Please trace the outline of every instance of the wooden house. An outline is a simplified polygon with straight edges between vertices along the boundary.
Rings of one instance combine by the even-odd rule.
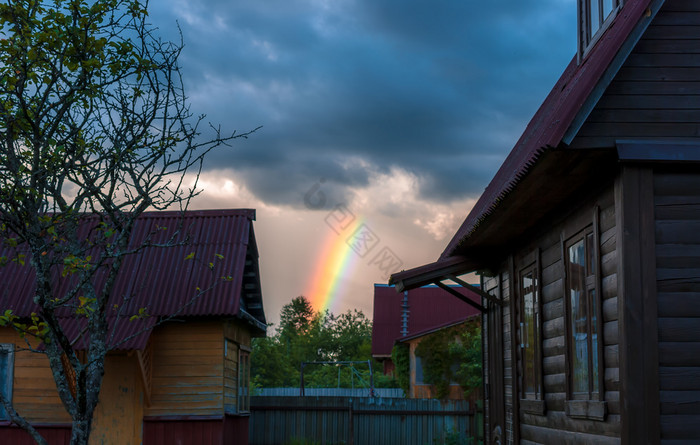
[[[110,320],[111,338],[100,399],[94,418],[91,444],[248,444],[249,381],[251,337],[264,335],[266,328],[261,296],[257,247],[253,229],[255,210],[188,211],[183,218],[180,212],[152,212],[143,214],[136,222],[133,238],[168,232],[182,223],[180,245],[167,248],[149,247],[126,260],[118,277],[110,307],[124,305],[124,317],[112,316]],[[18,412],[26,417],[52,445],[68,443],[70,436],[70,420],[58,396],[46,356],[26,351],[24,343],[10,327],[0,330],[0,347],[9,352],[0,362],[0,384]],[[27,315],[32,308],[33,276],[31,271],[17,265],[9,265],[0,269],[0,307],[11,309],[18,315]],[[0,443],[33,443],[27,434],[7,421],[0,423]],[[82,330],[75,318],[65,317],[66,331],[80,348]],[[148,317],[132,321],[127,317],[139,308],[147,308]],[[226,273],[226,281],[214,276],[207,264],[217,260],[216,270]],[[218,283],[201,296],[193,299],[197,287],[207,289],[213,279]]]
[[[397,293],[395,287],[375,283],[374,287],[372,337],[371,353],[373,358],[382,364],[383,374],[388,375],[394,374],[394,366],[391,356],[395,342],[404,337],[427,332],[444,325],[459,322],[470,316],[479,314],[480,296],[469,289],[451,286],[452,291],[460,293],[458,298],[434,285],[429,285]]]
[[[478,270],[482,282],[485,376],[486,443],[503,444],[700,444],[700,2],[693,0],[579,0],[579,50],[471,212],[436,262],[391,276],[399,291],[460,276]]]

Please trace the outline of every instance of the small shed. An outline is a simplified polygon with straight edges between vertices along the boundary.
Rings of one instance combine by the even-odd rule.
[[[525,130],[518,142],[437,261],[391,276],[399,291],[475,271],[481,275],[484,341],[486,431],[488,444],[688,444],[700,442],[700,171],[700,2],[689,0],[579,0],[579,50]]]
[[[121,269],[109,307],[116,307],[110,318],[111,339],[99,404],[95,413],[91,443],[108,444],[248,444],[249,388],[251,337],[265,336],[266,326],[261,293],[257,246],[253,229],[254,209],[176,212],[145,212],[136,222],[132,237],[154,236],[180,226],[181,236],[176,246],[166,248],[148,247],[127,259]],[[0,347],[8,352],[0,363],[0,374],[8,377],[0,383],[18,412],[23,415],[53,444],[68,443],[70,436],[70,418],[61,404],[46,356],[26,351],[23,340],[10,328],[1,328]],[[27,267],[9,264],[0,270],[0,307],[13,310],[18,316],[29,316],[32,310],[33,278]],[[33,443],[24,431],[6,421],[0,425],[3,443]],[[67,314],[62,321],[78,350],[84,332],[80,319]],[[214,256],[228,276],[226,280],[212,276],[208,263]],[[213,280],[221,281],[199,297],[193,298],[197,287],[206,288]],[[138,312],[138,308],[146,308],[149,317],[133,320],[127,315]]]

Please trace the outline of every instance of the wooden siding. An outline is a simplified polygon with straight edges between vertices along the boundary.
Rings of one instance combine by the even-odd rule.
[[[665,170],[654,174],[654,192],[658,305],[658,331],[660,399],[660,430],[662,444],[687,444],[700,442],[700,348],[700,174]]]
[[[219,415],[223,415],[224,404],[222,387],[224,383],[224,324],[219,321],[205,322],[169,323],[155,329],[152,335],[153,349],[153,361],[151,405],[144,410],[144,416]]]
[[[143,387],[135,355],[119,354],[106,357],[104,378],[100,394],[100,399],[103,403],[98,404],[94,415],[93,428],[89,443],[93,445],[103,445],[107,444],[122,445],[140,445],[142,440],[142,421],[144,400]]]
[[[617,139],[683,139],[700,137],[700,2],[693,0],[667,0],[582,127],[571,146],[581,148],[614,147]]]
[[[224,360],[224,409],[227,414],[238,414],[239,373],[239,354],[242,346],[250,351],[251,340],[249,331],[246,326],[238,322],[226,322],[224,329],[225,341],[226,342]]]
[[[15,409],[32,423],[47,424],[53,424],[70,423],[70,417],[64,408],[58,395],[53,377],[46,356],[39,353],[33,353],[26,350],[26,343],[19,337],[15,331],[9,328],[1,328],[0,333],[0,343],[8,343],[17,345],[14,360],[13,401]]]

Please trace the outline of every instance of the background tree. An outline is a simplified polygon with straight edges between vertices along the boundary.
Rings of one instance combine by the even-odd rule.
[[[253,384],[259,387],[298,387],[300,383],[300,368],[302,362],[321,361],[364,361],[371,360],[371,341],[372,323],[361,311],[351,310],[336,316],[328,311],[315,312],[307,299],[300,295],[282,308],[280,319],[280,324],[274,333],[268,333],[268,337],[253,340],[253,349],[251,360]],[[305,386],[314,387],[344,387],[361,386],[369,383],[369,367],[359,365],[353,369],[349,367],[340,368],[330,365],[304,367]],[[375,387],[396,386],[394,381],[378,373],[375,377]],[[375,370],[380,368],[374,361],[372,365]]]
[[[72,444],[86,444],[103,377],[108,334],[107,307],[116,277],[126,256],[154,243],[150,237],[135,241],[132,236],[135,219],[147,209],[186,208],[196,191],[184,181],[186,172],[198,177],[204,156],[213,148],[247,134],[222,136],[216,127],[212,139],[199,143],[201,117],[195,119],[188,109],[178,62],[182,44],[161,41],[147,22],[147,3],[140,0],[6,0],[0,4],[0,215],[0,240],[11,253],[0,258],[0,265],[12,261],[34,269],[36,312],[26,321],[7,310],[0,319],[0,324],[13,327],[29,338],[43,342],[47,355],[60,397],[72,420]],[[65,312],[86,319],[88,348],[82,362],[57,320]],[[1,401],[13,421],[28,431],[39,444],[45,441],[3,396]],[[172,245],[177,229],[168,227],[170,238],[159,246]],[[70,392],[67,374],[76,375],[75,393]],[[60,292],[55,276],[71,286]],[[128,318],[140,314],[120,314]]]

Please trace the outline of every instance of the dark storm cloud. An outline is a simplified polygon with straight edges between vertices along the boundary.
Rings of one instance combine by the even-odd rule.
[[[364,187],[373,173],[399,166],[420,178],[421,197],[443,201],[479,195],[571,57],[575,48],[575,2],[571,0],[494,0],[490,1],[348,0],[198,0],[171,2],[159,0],[152,4],[153,20],[167,37],[176,36],[174,24],[177,18],[183,31],[186,45],[182,60],[194,111],[207,113],[210,121],[241,130],[263,125],[262,131],[231,149],[220,151],[209,159],[208,168],[232,167],[250,190],[266,202],[302,206],[301,196],[322,177],[335,200],[348,199],[347,187]]]

